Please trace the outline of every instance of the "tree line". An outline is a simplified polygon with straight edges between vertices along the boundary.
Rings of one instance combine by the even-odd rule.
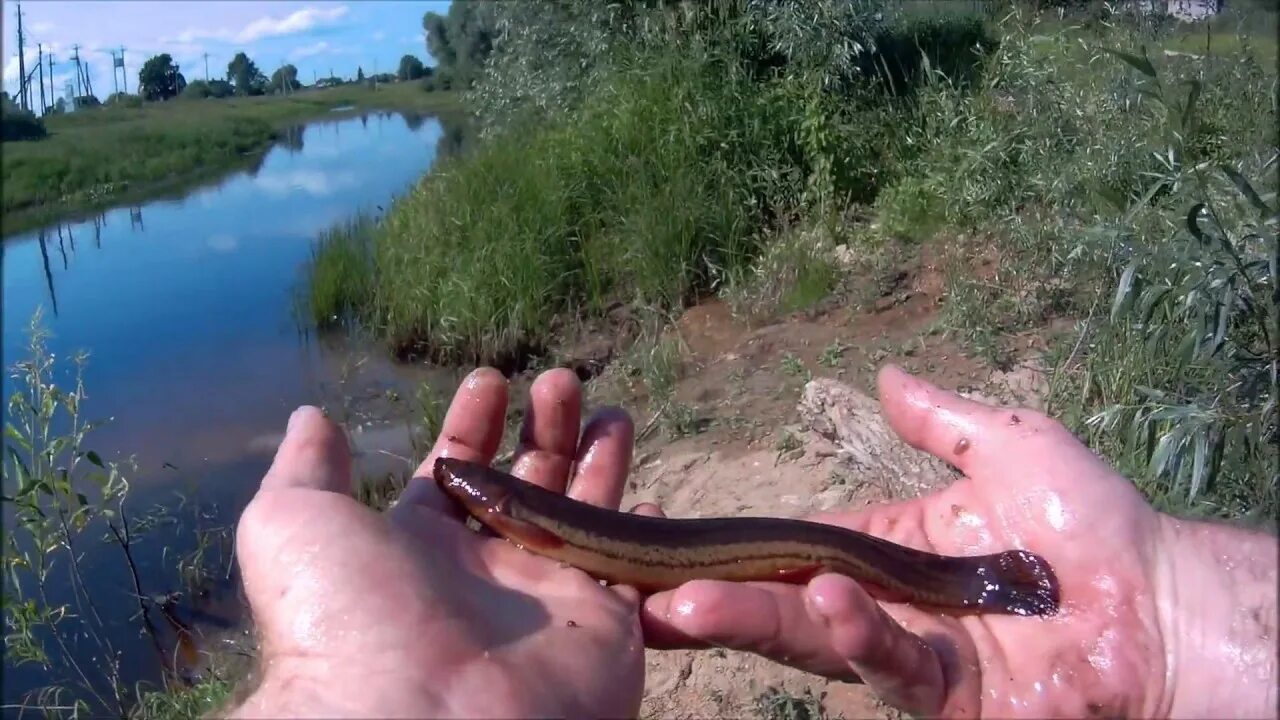
[[[305,86],[299,79],[297,67],[291,63],[274,70],[269,79],[247,54],[242,51],[236,54],[228,64],[224,78],[188,82],[168,53],[162,53],[152,57],[144,63],[139,73],[139,94],[145,101],[162,101],[179,96],[202,98],[221,98],[235,96],[253,96],[294,92]],[[384,73],[372,78],[382,82],[419,79],[424,73],[424,66],[421,60],[410,54],[401,57],[397,73]],[[338,76],[317,79],[316,86],[326,86],[344,83]],[[357,71],[356,82],[367,80],[361,66]]]

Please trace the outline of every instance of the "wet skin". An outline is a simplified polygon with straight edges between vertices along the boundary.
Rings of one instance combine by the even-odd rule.
[[[476,371],[455,396],[439,440],[395,508],[378,514],[348,498],[350,458],[340,432],[315,412],[300,412],[257,496],[241,520],[237,548],[250,604],[264,639],[264,680],[236,715],[548,715],[631,716],[637,713],[644,674],[641,641],[653,647],[729,647],[755,652],[828,677],[868,682],[885,701],[921,716],[1275,716],[1276,539],[1271,536],[1171,518],[1154,512],[1130,486],[1054,421],[1029,411],[996,409],[963,400],[890,368],[879,379],[883,411],[903,440],[954,464],[967,476],[926,499],[817,517],[934,553],[969,554],[1017,545],[1039,553],[1055,566],[1062,589],[1062,611],[1050,618],[995,616],[944,618],[899,605],[875,603],[855,582],[838,575],[820,575],[805,586],[697,581],[641,600],[631,588],[604,589],[576,570],[465,529],[461,514],[434,486],[429,472],[440,454],[489,463],[498,446],[506,404],[506,383],[491,370]],[[622,412],[602,410],[579,435],[580,389],[572,372],[556,369],[536,381],[513,475],[611,510],[619,507],[630,462],[633,426]]]
[[[848,579],[830,574],[801,589],[773,583],[736,584],[700,581],[646,599],[646,639],[655,647],[721,646],[751,651],[822,675],[868,682],[886,702],[919,715],[1026,717],[1274,716],[1275,701],[1276,538],[1203,523],[1181,521],[1154,511],[1130,484],[1083,446],[1058,423],[1034,411],[990,408],[938,389],[892,368],[878,378],[886,419],[905,441],[956,466],[966,476],[933,495],[858,512],[833,512],[811,518],[860,530],[915,548],[946,554],[977,554],[1011,546],[1033,549],[1053,565],[1061,583],[1062,606],[1058,616],[1032,619],[983,614],[953,619],[900,605],[878,605]]]

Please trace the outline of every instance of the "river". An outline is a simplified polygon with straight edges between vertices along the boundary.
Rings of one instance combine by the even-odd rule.
[[[87,445],[107,460],[135,456],[139,469],[130,475],[132,507],[144,508],[186,492],[209,508],[208,527],[232,525],[267,468],[290,411],[304,403],[323,405],[354,426],[400,415],[404,402],[430,371],[388,362],[376,347],[320,338],[294,309],[294,299],[319,232],[359,212],[378,212],[430,170],[446,130],[437,118],[374,111],[357,116],[316,121],[291,132],[249,167],[179,196],[113,209],[87,220],[54,225],[3,239],[3,351],[6,368],[27,355],[27,329],[39,307],[64,384],[70,379],[70,357],[78,350],[87,351],[85,415],[111,421],[89,435]],[[118,548],[105,545],[88,548],[83,566],[114,646],[122,652],[123,681],[158,680],[160,664],[150,641],[129,618],[138,607]],[[175,557],[190,541],[188,535],[161,528],[161,535],[133,549],[148,594],[173,591]],[[5,705],[15,704],[28,689],[59,679],[30,664],[15,669],[5,664]],[[201,600],[202,612],[233,624],[238,604],[228,582]],[[407,455],[408,428],[393,423],[379,429],[379,448]],[[362,472],[380,471],[398,462],[393,455],[375,452],[363,456]],[[94,662],[94,650],[81,648],[82,662]],[[15,387],[6,371],[5,400]]]

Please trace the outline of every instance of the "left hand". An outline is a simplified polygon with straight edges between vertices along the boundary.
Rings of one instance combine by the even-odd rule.
[[[643,688],[643,645],[636,592],[629,588],[606,588],[580,572],[466,528],[461,515],[437,489],[430,470],[441,455],[489,463],[500,444],[507,402],[507,381],[495,371],[484,369],[473,372],[457,391],[436,444],[396,504],[383,514],[354,501],[350,492],[351,456],[340,430],[313,407],[297,410],[272,466],[238,524],[237,549],[247,598],[262,641],[262,683],[232,715],[299,716],[635,716]],[[630,464],[634,429],[627,415],[613,409],[598,412],[579,436],[581,397],[578,379],[568,370],[552,370],[534,381],[513,474],[584,501],[616,509]]]

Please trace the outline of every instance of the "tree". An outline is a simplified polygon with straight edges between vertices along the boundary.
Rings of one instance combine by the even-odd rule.
[[[186,81],[168,53],[162,53],[147,60],[139,71],[139,94],[148,101],[166,100],[176,96],[186,87]]]
[[[424,73],[424,66],[422,62],[412,54],[406,54],[401,58],[397,74],[397,78],[402,81],[419,79]]]
[[[227,80],[234,84],[236,93],[240,95],[260,95],[264,93],[267,83],[267,78],[244,52],[238,52],[227,66]]]
[[[358,82],[364,81],[365,75],[363,71],[362,66],[358,66],[358,70],[356,80]]]
[[[491,3],[471,2],[453,2],[445,16],[432,12],[425,13],[423,20],[427,50],[437,62],[437,81],[457,87],[468,87],[475,81],[492,50],[497,31],[496,17]]]
[[[2,93],[0,97],[0,141],[40,140],[48,135],[42,119],[37,117],[29,110],[24,110],[11,100],[7,93]]]
[[[287,64],[276,70],[272,75],[269,87],[270,91],[274,93],[295,91],[302,86],[297,77],[297,68],[291,64]]]

